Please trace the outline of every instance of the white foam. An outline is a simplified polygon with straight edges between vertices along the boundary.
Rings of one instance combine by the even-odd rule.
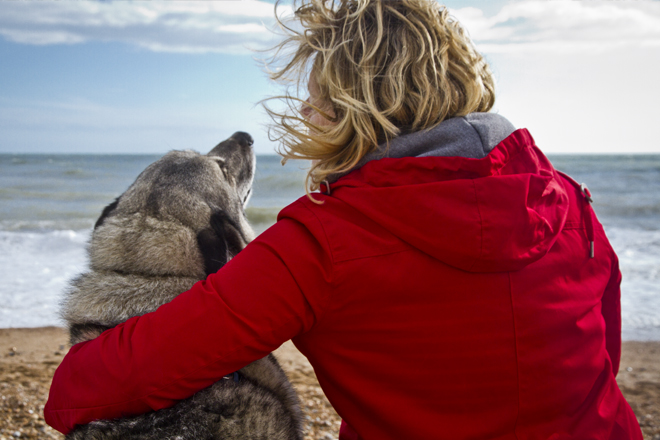
[[[86,259],[85,246],[90,234],[90,230],[81,231],[63,230],[43,233],[33,232],[18,232],[0,231],[0,328],[13,327],[34,327],[50,325],[63,325],[58,316],[59,303],[67,282],[86,268]]]
[[[621,299],[623,338],[629,340],[642,340],[651,339],[660,340],[660,231],[618,228],[613,227],[605,229],[613,247],[617,253],[622,274]]]

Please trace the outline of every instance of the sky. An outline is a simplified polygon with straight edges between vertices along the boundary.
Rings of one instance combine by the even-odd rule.
[[[257,154],[274,154],[277,145],[268,139],[266,125],[269,121],[258,102],[283,90],[270,82],[257,59],[265,57],[258,50],[274,45],[278,37],[268,30],[274,27],[273,1],[239,0],[181,1],[165,0],[0,0],[0,153],[115,153],[160,154],[173,149],[192,149],[205,152],[237,130],[253,134]],[[528,128],[545,153],[660,153],[657,127],[660,121],[660,0],[553,0],[453,0],[443,2],[467,30],[479,51],[486,57],[496,78],[496,110],[519,128]]]

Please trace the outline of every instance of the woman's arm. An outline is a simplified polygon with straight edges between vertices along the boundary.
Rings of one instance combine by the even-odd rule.
[[[109,419],[139,414],[168,407],[210,385],[222,377],[268,354],[284,342],[312,327],[321,311],[329,288],[321,280],[327,279],[331,265],[326,248],[299,222],[285,218],[263,234],[218,272],[152,313],[131,319],[91,341],[80,343],[72,348],[56,371],[44,412],[47,423],[62,433],[68,433],[78,424],[85,424],[98,419]],[[303,207],[301,213],[308,218],[309,212]]]

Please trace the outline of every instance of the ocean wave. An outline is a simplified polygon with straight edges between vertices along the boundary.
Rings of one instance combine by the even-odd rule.
[[[267,225],[269,226],[275,223],[278,215],[282,208],[283,207],[246,207],[246,213],[249,223],[254,226],[260,226]]]
[[[90,230],[57,230],[43,233],[35,232],[20,232],[0,231],[0,278],[2,282],[0,289],[0,328],[11,327],[31,327],[49,325],[63,325],[58,316],[59,303],[68,281],[87,268],[85,246],[89,238]]]
[[[304,190],[304,176],[288,175],[273,175],[265,176],[255,179],[254,185],[255,191],[269,192],[278,191],[294,191],[298,193]]]
[[[26,160],[22,158],[12,158],[11,163],[14,165],[21,165],[29,163]]]
[[[96,219],[88,218],[81,218],[75,217],[67,219],[47,220],[32,219],[24,220],[4,220],[0,221],[0,232],[4,231],[13,232],[37,232],[41,233],[66,231],[71,230],[86,230],[91,231]]]
[[[61,173],[65,176],[72,177],[81,177],[88,176],[92,175],[88,172],[87,172],[82,169],[77,168],[75,169],[71,169],[65,170]]]
[[[594,208],[597,214],[605,219],[608,217],[615,217],[631,219],[635,219],[639,217],[647,217],[652,216],[657,220],[660,213],[660,202],[653,200],[646,201],[642,200],[636,200],[638,201],[628,199],[617,202],[616,200],[605,203],[598,204],[594,201]]]
[[[617,227],[606,227],[605,230],[610,242],[622,261],[628,260],[636,264],[653,263],[657,264],[660,259],[660,230],[648,230]]]
[[[660,317],[650,315],[646,316],[637,314],[639,315],[622,316],[623,325],[624,325],[630,328],[636,328],[634,329],[656,327],[660,328]]]
[[[99,202],[97,203],[112,201],[118,194],[106,192],[92,191],[80,191],[82,190],[66,191],[60,190],[56,191],[46,188],[40,188],[38,189],[25,187],[0,188],[0,198],[10,200],[42,200],[51,203],[54,201],[68,202],[89,203]]]

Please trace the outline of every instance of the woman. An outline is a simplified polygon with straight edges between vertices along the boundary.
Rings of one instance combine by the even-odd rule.
[[[309,99],[286,114],[272,112],[285,157],[312,159],[307,187],[322,190],[285,207],[275,224],[218,272],[150,315],[143,315],[72,349],[56,373],[45,413],[49,424],[66,433],[76,424],[168,407],[291,340],[308,357],[330,402],[343,419],[340,439],[642,439],[640,427],[615,382],[620,353],[619,273],[617,259],[589,205],[587,192],[553,168],[525,129],[515,130],[505,118],[488,112],[494,103],[493,79],[489,69],[456,22],[433,1],[341,0],[335,6],[321,0],[310,0],[296,10],[305,32],[292,34],[281,46],[294,45],[295,51],[273,78],[303,82],[309,70]]]

